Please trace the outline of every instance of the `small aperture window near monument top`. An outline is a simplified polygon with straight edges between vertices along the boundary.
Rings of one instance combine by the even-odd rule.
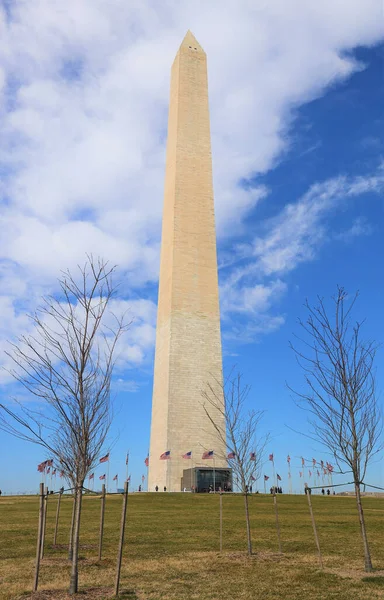
[[[189,49],[192,49],[197,50],[196,46],[195,48],[192,48],[192,46],[189,46]]]

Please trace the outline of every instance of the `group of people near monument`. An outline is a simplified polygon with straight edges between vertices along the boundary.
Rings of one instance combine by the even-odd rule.
[[[273,485],[270,489],[270,494],[282,494],[283,492],[282,487],[274,486]]]

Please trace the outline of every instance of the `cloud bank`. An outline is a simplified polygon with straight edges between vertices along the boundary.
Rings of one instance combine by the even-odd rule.
[[[16,0],[0,7],[0,204],[0,353],[5,340],[26,328],[25,311],[34,307],[43,293],[54,290],[58,271],[83,262],[87,251],[118,264],[124,284],[122,301],[130,304],[144,326],[133,334],[124,354],[127,366],[143,364],[153,345],[154,303],[147,290],[158,278],[160,232],[170,66],[187,28],[192,30],[208,54],[216,213],[219,241],[247,232],[246,217],[269,193],[256,179],[274,167],[290,146],[289,132],[298,106],[324,93],[326,89],[363,68],[349,52],[356,46],[376,44],[382,37],[382,8],[379,0],[314,3],[306,0],[255,2],[248,0],[179,2],[84,0]],[[325,235],[320,226],[313,238],[314,224],[318,224],[336,199],[358,192],[359,181],[340,179],[314,185],[303,198],[286,208],[266,225],[266,232],[243,251],[249,262],[245,267],[229,266],[224,285],[223,312],[249,314],[257,331],[271,331],[282,324],[283,316],[267,316],[274,298],[284,293],[283,273],[312,257]],[[361,179],[360,190],[375,184]],[[251,271],[260,279],[250,282]],[[263,283],[262,275],[273,279]],[[352,235],[358,235],[358,223]]]

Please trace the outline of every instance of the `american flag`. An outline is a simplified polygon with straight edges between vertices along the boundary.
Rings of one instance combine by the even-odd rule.
[[[233,452],[229,452],[227,456],[228,459],[234,459],[236,456],[237,455]]]
[[[94,474],[93,472],[90,476],[89,474],[89,479],[94,479]]]
[[[282,481],[282,479],[280,475],[278,473],[277,475],[277,480]]]
[[[251,452],[250,455],[250,460],[252,461],[256,461],[256,454],[255,452]]]
[[[130,474],[126,481],[129,482],[130,482],[131,477]]]
[[[269,478],[269,476],[265,475],[264,476],[264,481],[267,481]]]
[[[273,453],[271,454],[269,454],[269,460],[273,462],[274,461],[274,457]]]
[[[52,472],[52,475],[56,475],[56,470],[55,468]]]
[[[214,452],[212,449],[211,451],[207,451],[203,453],[202,458],[203,459],[212,459],[214,456]]]
[[[182,455],[182,458],[185,459],[191,459],[192,457],[192,451],[190,451]]]
[[[290,464],[291,459],[289,455],[287,457],[287,463]]]
[[[106,476],[105,474],[100,476],[99,475],[99,480],[105,480]]]
[[[46,472],[47,472],[48,475],[50,472],[50,467],[48,467]]]
[[[149,466],[149,456],[147,456],[144,462],[147,467]]]
[[[299,475],[301,478],[303,474],[300,470]]]
[[[171,452],[169,451],[168,451],[164,452],[164,453],[160,455],[160,460],[167,460],[171,458],[171,455],[170,457]]]
[[[64,475],[64,471],[61,471],[60,474],[61,479]]]
[[[251,480],[252,481],[256,481],[256,479],[252,474],[250,478]]]
[[[44,463],[40,463],[37,467],[38,472],[44,472],[45,467]]]
[[[129,453],[127,453],[126,458],[125,464],[128,465],[129,457]]]
[[[309,477],[313,476],[312,475],[312,473],[309,469]]]
[[[113,481],[117,481],[118,479],[118,475],[117,474],[113,477]]]
[[[109,460],[109,453],[107,453],[104,457],[100,458],[99,463],[101,463],[108,462]]]
[[[53,459],[48,460],[46,462],[46,466],[50,466],[49,467],[53,466]]]
[[[316,459],[313,458],[312,460],[313,464],[314,468],[315,467],[317,462]]]
[[[305,464],[305,460],[302,456],[302,465],[304,468]]]

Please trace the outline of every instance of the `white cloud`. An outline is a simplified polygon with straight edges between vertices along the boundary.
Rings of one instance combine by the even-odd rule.
[[[381,164],[376,173],[363,177],[350,178],[342,176],[312,185],[308,191],[296,202],[287,204],[278,215],[264,223],[265,234],[255,237],[250,244],[238,246],[238,260],[248,259],[247,264],[232,270],[228,278],[227,285],[237,285],[246,278],[251,276],[260,278],[286,274],[294,269],[301,263],[312,259],[322,244],[329,240],[328,225],[327,220],[329,216],[336,213],[349,199],[368,192],[379,193],[384,189],[384,168]],[[368,233],[366,224],[358,219],[349,233],[355,236]],[[337,233],[333,238],[338,238]]]
[[[12,3],[7,12],[0,6],[0,168],[3,175],[0,191],[2,202],[0,249],[1,292],[4,296],[2,320],[8,314],[7,335],[17,334],[27,305],[33,307],[43,291],[54,289],[54,281],[60,270],[83,262],[85,252],[92,252],[120,265],[125,279],[124,294],[131,297],[131,289],[157,280],[170,64],[188,27],[195,33],[208,55],[216,211],[219,237],[238,233],[246,228],[245,216],[268,192],[261,184],[245,191],[238,182],[271,169],[289,143],[289,131],[297,106],[323,93],[326,88],[362,68],[347,52],[355,46],[375,44],[382,37],[380,0],[366,0],[363,7],[359,0],[311,2],[304,0],[272,0],[268,2],[203,0],[158,3],[150,0],[81,0],[19,0]],[[277,275],[311,256],[303,245],[310,222],[299,206],[286,208],[284,223],[273,233],[255,242],[253,249],[259,270]],[[153,340],[153,305],[136,328],[132,345],[124,350],[126,359],[138,365],[144,359]],[[251,283],[242,290],[241,308],[256,313],[265,292]],[[301,232],[294,244],[287,243],[290,227],[298,227]],[[313,222],[324,209],[309,201]],[[355,191],[366,182],[354,180]],[[131,312],[144,308],[136,302]]]
[[[373,231],[373,228],[367,221],[364,217],[359,217],[354,220],[352,225],[347,229],[343,231],[339,232],[334,235],[335,239],[348,243],[353,241],[357,237],[370,235]]]

